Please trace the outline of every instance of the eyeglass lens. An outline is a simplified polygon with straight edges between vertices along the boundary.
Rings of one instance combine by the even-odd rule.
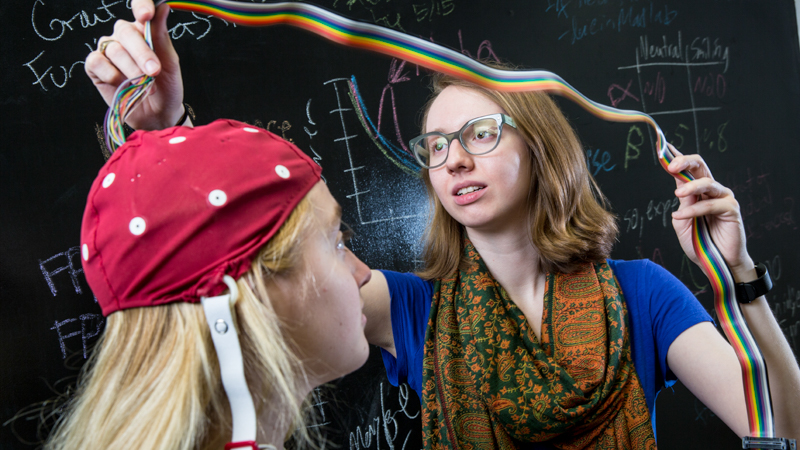
[[[425,162],[427,167],[436,167],[444,163],[447,157],[450,142],[461,137],[461,142],[465,145],[468,152],[477,155],[487,153],[494,149],[497,145],[500,132],[498,122],[495,118],[483,118],[469,124],[458,133],[447,135],[440,133],[430,133],[416,143],[413,150],[418,156],[421,162]]]

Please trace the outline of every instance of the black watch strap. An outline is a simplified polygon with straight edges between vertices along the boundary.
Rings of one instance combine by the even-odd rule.
[[[773,284],[767,269],[763,263],[756,263],[755,267],[758,278],[756,280],[746,283],[737,283],[735,286],[737,299],[739,303],[746,304],[750,303],[757,298],[766,294],[772,289]]]

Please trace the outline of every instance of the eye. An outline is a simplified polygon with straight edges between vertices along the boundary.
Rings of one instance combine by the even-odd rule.
[[[434,153],[442,151],[447,148],[447,142],[446,138],[440,136],[431,139],[428,144],[428,148],[430,152]]]
[[[482,126],[480,125],[473,128],[473,137],[478,140],[493,139],[497,136],[497,127],[491,126]]]
[[[336,242],[336,249],[339,251],[345,251],[347,248],[346,244],[352,239],[354,233],[350,227],[346,223],[342,222],[341,225],[342,229],[339,231]]]

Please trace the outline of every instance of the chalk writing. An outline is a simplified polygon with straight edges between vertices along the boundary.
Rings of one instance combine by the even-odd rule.
[[[290,142],[293,142],[293,139],[286,136],[286,132],[290,130],[292,127],[291,123],[287,120],[283,120],[280,125],[276,125],[278,121],[274,120],[270,120],[267,124],[266,128],[268,131],[275,132],[280,130],[282,138]]]
[[[698,129],[697,137],[699,146],[696,150],[699,152],[703,150],[716,150],[721,153],[727,151],[729,147],[725,134],[729,121],[726,121],[716,126],[709,127],[703,127],[701,132]],[[665,133],[667,139],[676,149],[681,150],[684,146],[686,142],[686,135],[692,133],[692,128],[684,123],[679,123],[671,134]]]
[[[762,261],[767,268],[771,278],[775,281],[780,280],[782,273],[782,267],[780,255],[775,255],[771,260],[767,259]]]
[[[698,37],[693,39],[690,45],[691,54],[689,56],[692,61],[699,61],[703,60],[708,61],[721,61],[725,62],[725,67],[724,71],[727,72],[729,59],[729,47],[720,45],[719,38],[716,38],[712,41],[710,37]]]
[[[656,76],[656,80],[652,82],[650,81],[646,81],[644,87],[642,88],[644,93],[650,96],[659,103],[663,103],[666,95],[666,83],[659,70]]]
[[[488,56],[495,61],[500,62],[500,60],[493,50],[491,42],[488,40],[484,40],[479,44],[476,55],[477,56],[473,56],[469,51],[464,48],[462,37],[462,32],[459,28],[458,33],[459,44],[461,53],[472,58],[480,60],[484,58],[483,51],[486,50]]]
[[[671,218],[671,212],[676,210],[679,205],[679,201],[676,197],[662,201],[650,200],[644,213],[640,214],[638,208],[632,208],[627,210],[623,219],[627,224],[626,232],[638,229],[640,238],[642,235],[645,222],[653,221],[660,218],[663,227],[666,228],[668,223],[668,218]]]
[[[56,69],[56,73],[52,72],[54,69],[52,65],[49,66],[40,73],[40,69],[35,68],[34,65],[45,53],[44,49],[34,58],[23,65],[23,67],[27,67],[32,73],[35,79],[32,85],[39,85],[43,91],[48,91],[47,87],[52,83],[52,87],[62,89],[66,86],[68,81],[72,78],[74,67],[84,64],[83,60],[74,62],[68,67],[61,65]],[[62,72],[57,74],[57,69]],[[79,75],[83,74],[82,70]]]
[[[681,40],[681,34],[679,31],[678,35],[677,44],[669,41],[666,35],[661,35],[661,42],[657,44],[655,43],[651,44],[648,35],[640,36],[639,41],[639,46],[637,54],[639,55],[642,61],[646,61],[652,58],[667,59],[672,59],[682,61],[684,60],[684,51]]]
[[[657,264],[663,267],[665,267],[665,266],[661,252],[660,248],[655,248],[652,255],[651,260],[652,261]]]
[[[71,282],[76,294],[81,294],[83,293],[77,276],[83,273],[80,261],[76,261],[76,256],[79,257],[80,253],[80,248],[76,246],[64,252],[59,253],[43,261],[39,259],[39,267],[53,296],[57,296],[57,291],[56,286],[53,280],[54,276],[64,272],[70,277]]]
[[[745,229],[748,238],[761,238],[773,231],[780,228],[798,229],[797,224],[794,218],[794,207],[795,201],[793,197],[775,198],[773,194],[773,189],[770,182],[770,173],[761,168],[755,169],[748,167],[743,182],[741,175],[734,173],[728,174],[725,185],[733,191],[739,203],[741,216],[744,220]]]
[[[389,28],[393,28],[405,31],[401,23],[402,18],[401,14],[393,10],[388,5],[392,0],[346,0],[345,5],[351,11],[355,8],[362,8],[369,12],[372,17],[372,22]],[[333,4],[334,9],[338,6],[339,0],[335,0]]]
[[[355,431],[350,433],[349,438],[349,448],[352,450],[358,450],[362,448],[371,448],[374,442],[376,450],[381,448],[381,436],[388,449],[393,450],[400,431],[400,427],[397,418],[398,414],[402,413],[407,419],[415,419],[420,415],[419,411],[413,414],[408,409],[408,387],[405,383],[400,385],[399,390],[398,402],[400,406],[399,410],[394,411],[390,409],[386,409],[384,402],[384,386],[382,382],[380,385],[380,395],[381,411],[379,416],[367,421],[369,425],[358,426]],[[407,443],[412,431],[408,431],[402,443],[401,449],[405,449]]]
[[[203,17],[193,12],[192,15],[196,20],[178,23],[168,30],[171,37],[174,40],[180,39],[186,35],[195,37],[197,41],[207,36],[210,32],[212,28],[212,24],[211,19],[216,19],[222,21],[226,26],[230,25],[236,27],[236,23],[230,23],[222,19],[212,16]]]
[[[428,2],[412,5],[417,22],[421,22],[425,20],[431,22],[436,17],[446,16],[452,13],[455,8],[455,0],[429,0]]]
[[[773,312],[776,316],[781,316],[788,315],[793,318],[800,316],[800,289],[795,288],[793,285],[788,285],[784,292],[777,293],[777,292],[770,295],[771,305]]]
[[[308,99],[306,106],[306,116],[308,120],[308,124],[312,126],[316,126],[316,124],[311,117],[311,113],[310,110],[312,99]],[[313,155],[312,159],[318,166],[322,167],[320,162],[322,158],[314,149],[309,141],[308,147]],[[307,135],[310,141],[315,137],[318,132],[317,130],[311,131],[308,126],[304,126],[304,131]],[[323,174],[321,177],[324,183],[328,183]]]
[[[644,134],[638,125],[632,125],[629,129],[625,151],[624,168],[627,171],[630,161],[638,159],[641,153],[641,147],[645,142]]]
[[[94,12],[89,12],[82,10],[71,15],[66,18],[53,18],[42,20],[42,17],[48,14],[47,4],[58,4],[55,2],[46,4],[44,0],[34,0],[31,12],[31,25],[35,34],[44,41],[51,42],[60,40],[79,27],[83,29],[92,28],[106,23],[118,17],[111,7],[125,3],[120,0],[113,1],[107,0],[101,0],[101,5],[96,8]],[[48,49],[43,49],[34,57],[21,65],[29,70],[33,77],[32,85],[38,86],[45,92],[53,88],[63,89],[74,76],[82,77],[82,71],[75,71],[76,67],[84,64],[83,55],[78,60],[74,60],[64,64],[49,62],[45,56]],[[90,52],[95,49],[97,41],[96,37],[91,43],[87,42],[83,44]],[[51,52],[47,55],[56,55],[63,56],[62,52]],[[125,5],[129,9],[130,5]],[[43,22],[47,22],[46,26]]]
[[[707,72],[709,73],[697,77],[694,88],[695,93],[703,94],[709,97],[715,97],[719,99],[724,98],[727,91],[727,83],[724,75],[720,73]]]
[[[568,19],[569,15],[566,9],[570,2],[570,0],[548,0],[547,5],[545,12],[549,12],[551,11],[555,12],[558,18],[564,17]]]
[[[105,141],[105,132],[103,127],[101,127],[99,123],[95,122],[94,126],[95,134],[97,141],[106,162],[111,156],[111,153],[108,148]]]
[[[661,35],[661,41],[653,44],[646,35],[640,36],[637,54],[644,63],[651,59],[674,60],[684,62],[717,62],[724,65],[723,72],[727,72],[730,60],[730,48],[721,44],[719,38],[703,37],[695,37],[689,45],[683,46],[682,33],[678,31],[677,42],[671,40],[665,35]]]
[[[793,217],[794,198],[789,197],[783,198],[783,203],[785,210],[774,213],[771,218],[763,223],[764,229],[768,231],[771,231],[781,227],[787,226],[793,229],[797,229],[797,225]]]
[[[622,101],[629,97],[638,102],[640,101],[638,97],[631,92],[631,86],[634,80],[630,79],[627,84],[625,88],[618,84],[611,84],[607,92],[609,98],[613,107],[617,107]]]
[[[570,27],[559,35],[558,40],[566,39],[573,45],[580,40],[612,30],[620,32],[629,28],[646,28],[652,24],[670,25],[678,15],[678,11],[669,7],[669,5],[657,6],[651,1],[648,6],[623,6],[608,13],[589,13],[589,17],[579,17],[574,13],[569,20]],[[546,12],[554,12],[559,17],[567,18],[571,15],[567,10],[569,3],[562,0],[548,0]],[[586,6],[586,2],[578,2],[577,7]],[[603,3],[598,1],[591,4],[596,5]]]
[[[664,102],[666,95],[666,80],[658,70],[655,80],[645,82],[641,89],[642,94],[650,97],[660,104]],[[640,102],[640,98],[631,92],[632,79],[630,79],[624,88],[619,84],[614,83],[610,85],[607,91],[607,95],[611,102],[612,106],[617,107],[617,105],[627,98]]]
[[[287,120],[283,120],[279,126],[277,120],[269,120],[266,125],[259,119],[256,119],[253,124],[257,126],[273,133],[280,131],[283,139],[290,142],[294,142],[294,140],[286,135],[286,131],[290,130],[292,127],[291,123]]]
[[[603,151],[601,156],[601,150],[597,149],[587,149],[586,152],[587,164],[594,177],[602,170],[604,172],[608,172],[612,170],[616,167],[616,164],[609,166],[612,157],[608,151]]]
[[[109,8],[122,2],[120,0],[110,3],[106,3],[106,0],[101,0],[101,5],[95,9],[102,12],[99,14],[95,13],[90,16],[86,11],[81,11],[76,13],[68,19],[62,19],[54,18],[49,21],[48,26],[52,34],[45,31],[43,32],[37,24],[37,7],[46,5],[44,0],[35,0],[31,12],[31,24],[37,36],[46,41],[55,41],[61,39],[67,31],[73,31],[77,22],[84,29],[96,26],[100,24],[108,22],[117,17]]]
[[[696,415],[694,421],[701,421],[705,427],[706,423],[707,418],[710,419],[716,417],[716,415],[700,401],[696,397],[694,400],[694,407]]]
[[[398,118],[393,85],[410,80],[410,77],[403,71],[405,67],[406,61],[400,61],[396,59],[392,59],[388,74],[388,82],[384,87],[382,91],[379,103],[377,125],[377,132],[380,133],[383,114],[384,102],[387,91],[389,92],[391,99],[391,113],[397,142],[405,152],[410,153],[401,134],[400,125]]]
[[[89,340],[99,335],[105,323],[102,314],[87,313],[82,315],[77,318],[69,318],[60,322],[56,320],[53,327],[49,330],[56,330],[63,359],[67,357],[67,351],[65,341],[70,338],[81,337],[83,356],[85,360],[88,356],[89,348]],[[61,328],[67,325],[75,323],[80,322],[80,330],[73,331],[68,333]]]
[[[321,420],[318,422],[308,426],[307,428],[312,428],[323,427],[329,425],[331,421],[328,421],[326,416],[324,407],[328,402],[324,400],[319,386],[312,391],[312,400],[313,402],[311,406],[317,410],[319,414]]]

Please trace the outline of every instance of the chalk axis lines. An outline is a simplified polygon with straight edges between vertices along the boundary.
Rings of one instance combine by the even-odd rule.
[[[345,107],[342,104],[338,83],[341,82],[347,83],[349,78],[335,78],[322,83],[325,85],[331,84],[334,88],[336,94],[337,108],[330,111],[329,114],[336,114],[339,118],[342,130],[342,136],[334,139],[334,142],[344,142],[348,158],[349,168],[344,170],[345,173],[349,173],[352,179],[353,193],[345,196],[349,199],[355,199],[359,225],[367,225],[397,220],[401,220],[413,218],[422,216],[420,214],[416,214],[368,220],[364,220],[360,196],[369,193],[369,188],[360,192],[357,176],[357,172],[366,168],[364,165],[359,166],[355,166],[350,145],[350,140],[360,136],[357,134],[349,134],[345,122],[345,113],[351,112],[355,114],[353,108]]]

